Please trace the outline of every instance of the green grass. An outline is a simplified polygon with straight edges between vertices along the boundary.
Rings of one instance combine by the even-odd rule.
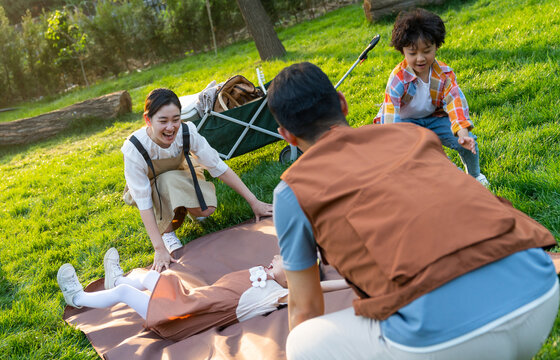
[[[381,103],[388,74],[402,57],[389,46],[393,18],[387,18],[375,24],[367,24],[359,5],[340,9],[321,18],[278,31],[288,54],[284,59],[262,63],[252,42],[242,42],[220,50],[217,57],[212,53],[196,55],[95,84],[87,89],[79,89],[54,99],[16,105],[20,110],[0,113],[1,122],[40,114],[92,97],[123,89],[130,91],[133,101],[133,113],[116,119],[76,125],[65,134],[37,144],[0,149],[0,338],[0,359],[96,359],[97,355],[84,336],[61,320],[64,302],[55,281],[57,269],[63,262],[70,262],[76,267],[80,280],[85,283],[103,276],[102,256],[110,246],[118,247],[125,270],[150,264],[153,252],[137,211],[120,201],[124,184],[121,146],[125,137],[142,124],[140,113],[144,97],[153,87],[169,87],[181,95],[198,92],[212,80],[222,81],[234,74],[242,74],[256,82],[254,67],[261,66],[269,80],[286,65],[301,61],[315,62],[336,82],[351,65],[374,34],[381,33],[381,41],[365,63],[355,69],[339,89],[345,93],[350,106],[349,122],[354,126],[370,123]],[[445,19],[448,31],[447,40],[437,56],[454,68],[461,86],[469,102],[481,153],[481,168],[492,184],[492,191],[511,200],[516,207],[541,222],[560,240],[560,66],[559,33],[560,11],[555,0],[532,1],[486,0],[456,1],[434,9]],[[284,168],[275,161],[284,144],[280,142],[227,162],[260,198],[272,202],[272,192]],[[187,224],[178,232],[184,242],[251,218],[251,210],[236,193],[216,181],[220,205],[212,218],[203,224]],[[560,359],[560,321],[557,317],[556,326],[536,359]],[[459,161],[455,153],[449,153],[454,161]]]

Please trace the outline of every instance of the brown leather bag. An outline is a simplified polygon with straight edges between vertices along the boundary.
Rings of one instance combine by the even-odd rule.
[[[264,96],[263,91],[241,75],[237,75],[230,78],[219,88],[214,101],[213,110],[217,112],[221,112],[240,106]]]

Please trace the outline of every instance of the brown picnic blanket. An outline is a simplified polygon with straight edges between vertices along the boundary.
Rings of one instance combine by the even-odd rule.
[[[99,309],[66,307],[63,317],[65,321],[83,331],[99,355],[106,359],[240,359],[285,359],[285,344],[288,333],[288,314],[286,308],[275,311],[266,316],[260,316],[222,329],[214,328],[178,342],[163,339],[154,333],[143,328],[143,319],[130,308],[122,303],[108,309]],[[173,254],[179,261],[168,271],[185,272],[210,285],[225,274],[259,265],[267,265],[275,254],[279,253],[273,221],[269,218],[256,223],[249,222],[207,235],[192,241]],[[333,312],[350,306],[355,296],[350,288],[325,294],[325,312]],[[103,289],[103,279],[98,279],[87,286],[85,291],[97,291]],[[331,268],[326,266],[326,279],[333,279],[341,277]],[[135,269],[132,271],[148,271],[145,269]]]

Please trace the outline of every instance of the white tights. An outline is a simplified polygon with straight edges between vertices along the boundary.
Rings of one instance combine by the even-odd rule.
[[[153,291],[154,287],[158,280],[160,275],[157,271],[151,270],[144,274],[140,275],[117,278],[114,288],[95,292],[81,292],[75,295],[73,299],[74,304],[78,306],[84,306],[94,308],[107,308],[122,302],[134,309],[143,319],[146,319],[147,310],[150,296],[142,291],[146,290]]]

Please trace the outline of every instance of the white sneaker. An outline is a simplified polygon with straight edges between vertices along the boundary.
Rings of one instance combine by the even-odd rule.
[[[166,248],[167,249],[169,253],[171,253],[175,250],[179,249],[183,246],[181,242],[176,235],[174,231],[162,234],[162,239]]]
[[[123,271],[119,264],[120,260],[118,252],[113,246],[106,253],[104,257],[104,264],[105,276],[104,283],[105,289],[110,289],[114,287],[117,279],[123,276]]]
[[[490,185],[487,179],[484,174],[480,173],[475,179],[481,184],[487,188],[490,186]]]
[[[57,276],[57,281],[66,302],[69,305],[76,308],[81,308],[81,306],[76,306],[73,301],[74,296],[84,290],[78,279],[74,268],[71,264],[67,263],[61,266],[58,271]]]
[[[202,217],[196,217],[189,213],[187,213],[187,217],[192,221],[196,223],[203,223],[209,217],[200,216]]]

